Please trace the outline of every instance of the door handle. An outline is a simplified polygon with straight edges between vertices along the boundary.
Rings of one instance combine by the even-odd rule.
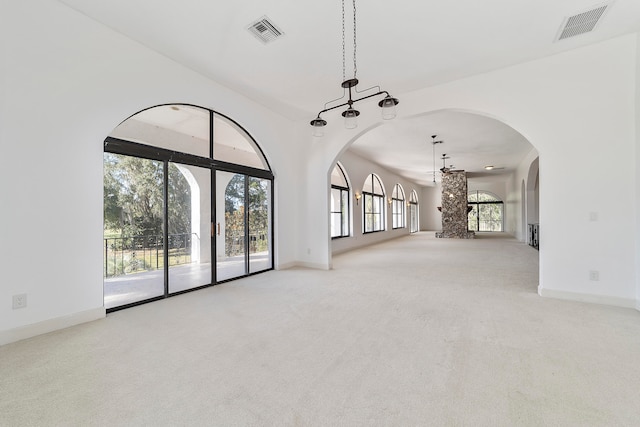
[[[215,237],[217,233],[218,237],[219,236],[221,230],[219,221],[217,224],[212,222],[211,225],[211,237]]]

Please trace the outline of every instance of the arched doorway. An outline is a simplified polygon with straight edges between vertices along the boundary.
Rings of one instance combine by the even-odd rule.
[[[173,104],[153,107],[133,115],[116,127],[104,141],[104,300],[108,312],[267,270],[273,267],[272,175],[267,161],[257,144],[243,129],[230,119],[213,111],[190,105]],[[239,242],[230,253],[227,238]]]
[[[531,164],[529,168],[526,187],[527,189],[526,205],[528,234],[527,241],[530,245],[537,249],[539,248],[540,231],[539,218],[539,158],[536,158]]]

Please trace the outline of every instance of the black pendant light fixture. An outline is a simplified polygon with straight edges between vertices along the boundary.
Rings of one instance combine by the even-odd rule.
[[[382,117],[385,121],[396,117],[396,105],[400,102],[386,91],[381,90],[379,86],[374,86],[359,92],[356,86],[358,85],[356,55],[357,51],[356,30],[356,7],[355,0],[353,2],[353,78],[346,80],[345,30],[345,11],[344,0],[342,0],[342,34],[343,44],[342,48],[343,58],[343,81],[341,84],[344,93],[342,97],[326,103],[324,107],[310,123],[314,130],[313,136],[323,136],[323,128],[327,125],[327,121],[321,118],[321,114],[338,108],[347,106],[347,109],[341,114],[345,119],[345,128],[352,129],[357,127],[357,118],[361,113],[352,107],[354,103],[373,97],[380,95],[386,95],[378,104],[382,111]],[[376,90],[376,92],[353,100],[353,90],[356,94],[368,92],[372,90]],[[338,105],[329,106],[329,105],[342,100],[347,96],[348,89],[348,100]]]

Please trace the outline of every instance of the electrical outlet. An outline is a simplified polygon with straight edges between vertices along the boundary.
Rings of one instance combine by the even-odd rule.
[[[27,294],[16,294],[18,295],[13,295],[13,303],[12,308],[15,309],[25,308],[27,305]]]
[[[599,281],[599,271],[595,270],[591,270],[590,272],[589,270],[589,280],[594,281]]]

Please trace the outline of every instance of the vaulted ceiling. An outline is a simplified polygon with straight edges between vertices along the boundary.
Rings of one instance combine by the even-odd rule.
[[[204,1],[200,0],[59,0],[65,4],[128,37],[294,120],[312,120],[326,101],[342,96],[342,14],[340,1],[281,0]],[[557,36],[566,18],[602,5],[588,0],[458,0],[454,1],[378,0],[360,0],[357,4],[357,76],[362,88],[379,85],[402,101],[402,94],[441,83],[550,55],[640,30],[640,0],[614,0],[610,4],[594,31],[558,41]],[[440,149],[452,156],[451,163],[470,171],[480,172],[487,161],[498,166],[513,167],[528,150],[526,142],[503,124],[489,118],[471,117],[463,113],[442,113],[403,121],[399,125],[379,127],[366,134],[353,145],[353,150],[422,183],[431,181],[426,171],[433,169],[429,134],[433,132],[430,121],[439,122],[438,131],[452,148]],[[265,15],[285,34],[265,45],[246,29]],[[352,3],[346,0],[346,79],[353,76],[352,26]],[[395,155],[379,156],[380,150],[390,150],[383,142],[394,131]],[[429,153],[418,166],[411,163],[417,151]],[[472,152],[478,153],[479,143],[488,156],[472,161]]]

